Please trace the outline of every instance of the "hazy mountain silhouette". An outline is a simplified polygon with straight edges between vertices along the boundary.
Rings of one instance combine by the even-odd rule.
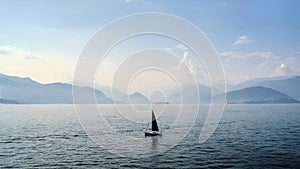
[[[72,85],[63,83],[58,83],[42,84],[34,81],[29,78],[21,78],[13,76],[8,76],[0,73],[0,94],[2,98],[17,100],[20,103],[43,104],[66,104],[73,103],[72,90]],[[79,90],[82,95],[79,103],[93,103],[93,100],[87,97],[85,97],[85,93],[94,92],[94,89],[87,87],[78,87],[74,87]],[[98,104],[105,103],[112,103],[112,100],[108,98],[100,91],[96,90],[95,95]]]
[[[23,78],[1,74],[0,75],[0,99],[2,99],[2,103],[8,102],[13,103],[8,100],[20,103],[41,104],[66,104],[73,103],[72,88],[72,84],[60,83],[41,84],[29,78]],[[300,76],[294,77],[264,78],[250,80],[239,84],[231,88],[231,90],[236,90],[227,93],[227,99],[228,103],[296,103],[300,98]],[[87,93],[95,92],[97,103],[113,103],[113,101],[110,97],[114,96],[115,103],[147,104],[151,102],[147,97],[138,92],[128,95],[117,89],[99,85],[95,85],[96,91],[91,87],[86,87],[83,85],[73,87],[80,92],[80,98],[78,103],[94,103],[94,98],[88,97]],[[172,103],[184,103],[197,103],[197,97],[200,96],[200,103],[209,103],[211,99],[211,87],[200,84],[197,86],[188,85],[182,88],[182,91],[176,91],[168,97],[167,102]],[[199,93],[195,92],[195,88],[199,87]],[[184,94],[181,99],[182,92]]]
[[[12,100],[0,98],[0,103],[7,104],[19,104],[16,100]]]
[[[297,77],[289,78],[290,79],[276,80],[263,81],[259,83],[258,84],[258,85],[271,88],[277,90],[294,98],[298,100],[300,100],[300,76],[295,76]]]
[[[230,91],[238,90],[240,89],[252,87],[257,86],[261,86],[270,88],[281,92],[294,98],[298,100],[300,100],[300,76],[296,76],[294,77],[282,77],[266,78],[262,78],[249,80],[238,84],[231,88]]]
[[[245,104],[254,103],[300,103],[297,100],[287,95],[273,89],[259,86],[257,87],[252,87],[239,90],[235,91],[230,91],[232,92],[227,93],[226,97],[227,103],[236,104],[240,104],[247,103]]]
[[[182,103],[197,103],[197,100],[201,102],[209,102],[211,98],[211,88],[207,86],[199,84],[197,85],[199,86],[192,85],[188,85],[182,88],[181,91],[178,91],[172,94],[168,97],[167,101],[171,103],[180,103],[182,100]],[[195,90],[198,86],[198,93],[195,93],[196,90]]]
[[[125,97],[129,97],[124,99],[125,100],[127,100],[126,103],[129,103],[128,101],[133,104],[149,104],[150,102],[150,100],[145,96],[138,92],[135,92],[132,94]]]
[[[95,84],[91,83],[84,82],[78,83],[80,82],[76,82],[76,85],[78,85],[82,87],[89,87],[94,88],[104,93],[105,95],[106,96],[114,101],[114,103],[126,104],[131,102],[133,104],[146,104],[150,103],[150,100],[145,96],[138,92],[136,92],[130,95],[128,95],[119,90],[119,89],[112,87],[100,85],[96,83]],[[130,98],[130,102],[129,100]]]
[[[118,99],[120,99],[126,96],[127,96],[127,95],[118,89],[113,87],[98,85],[97,83],[95,86],[96,89],[101,91],[108,97],[118,102],[119,102],[123,101]]]

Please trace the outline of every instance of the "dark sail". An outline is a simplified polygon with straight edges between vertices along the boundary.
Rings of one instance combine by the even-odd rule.
[[[159,131],[159,130],[155,116],[153,110],[152,112],[152,131]]]

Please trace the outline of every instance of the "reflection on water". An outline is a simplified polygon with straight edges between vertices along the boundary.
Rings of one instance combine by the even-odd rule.
[[[157,138],[161,136],[155,136],[151,138],[152,140],[152,146],[151,147],[153,154],[157,154],[158,151],[157,150],[158,139],[160,138]]]

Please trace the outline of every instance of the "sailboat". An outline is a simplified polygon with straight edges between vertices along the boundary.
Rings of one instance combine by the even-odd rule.
[[[151,130],[148,130],[149,122],[148,124],[145,132],[145,136],[153,136],[162,135],[162,132],[160,132],[158,126],[155,115],[152,109],[152,126]]]

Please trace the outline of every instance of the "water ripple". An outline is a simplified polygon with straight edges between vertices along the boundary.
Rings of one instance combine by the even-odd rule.
[[[72,106],[64,105],[62,110],[62,106],[48,105],[39,105],[38,107],[32,106],[1,107],[0,114],[0,168],[244,168],[300,168],[300,112],[299,114],[300,105],[288,106],[290,105],[245,105],[233,105],[226,107],[226,111],[219,126],[216,131],[208,141],[202,144],[198,143],[199,134],[205,118],[205,112],[200,112],[200,115],[191,131],[179,144],[162,154],[155,155],[145,158],[121,157],[110,153],[94,144],[88,137],[82,129],[74,111]],[[145,126],[140,124],[128,124],[124,125],[121,118],[115,115],[106,115],[109,120],[118,133],[140,137],[147,139],[141,134],[144,130]],[[161,124],[161,126],[165,131],[173,127],[167,124]],[[159,141],[156,143],[160,146],[168,145]],[[161,122],[168,122],[169,119],[161,119]],[[114,145],[117,146],[127,146],[125,145]],[[109,113],[113,113],[112,108]],[[180,127],[188,127],[184,125]]]

